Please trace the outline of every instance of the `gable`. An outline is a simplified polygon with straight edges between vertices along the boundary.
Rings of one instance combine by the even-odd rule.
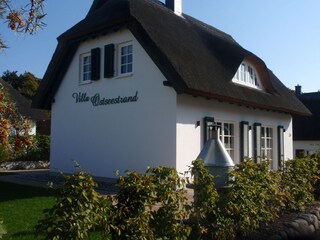
[[[176,15],[159,1],[151,0],[96,0],[85,19],[80,22],[60,36],[58,46],[46,73],[37,96],[34,102],[35,107],[50,108],[51,101],[78,46],[81,41],[111,32],[123,26],[129,29],[143,47],[177,93],[183,93],[215,99],[257,108],[288,113],[308,115],[309,111],[304,106],[279,80],[266,66],[262,60],[249,51],[243,48],[230,36],[185,14],[181,17]],[[241,63],[245,59],[251,59],[256,62],[260,72],[262,72],[262,83],[266,91],[259,91],[234,84],[232,79]]]

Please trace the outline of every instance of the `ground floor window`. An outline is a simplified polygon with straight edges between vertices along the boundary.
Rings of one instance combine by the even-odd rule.
[[[219,130],[219,136],[220,140],[224,146],[226,150],[229,154],[233,161],[234,159],[234,153],[235,149],[234,142],[234,125],[233,123],[221,122],[217,122],[217,126]]]
[[[268,160],[272,161],[273,157],[273,129],[270,127],[263,127],[262,125],[261,130],[261,153],[262,159]]]

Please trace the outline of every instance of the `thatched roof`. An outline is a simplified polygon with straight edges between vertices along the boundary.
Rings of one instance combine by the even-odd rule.
[[[178,94],[189,94],[257,108],[293,114],[306,115],[311,114],[308,110],[281,82],[267,67],[261,59],[249,51],[243,48],[229,35],[215,28],[197,20],[185,14],[179,17],[158,0],[95,0],[90,10],[85,18],[58,38],[58,45],[41,84],[37,95],[34,101],[36,107],[49,109],[54,96],[79,45],[84,40],[109,33],[123,27],[128,28],[146,51]],[[259,72],[265,92],[232,83],[232,79],[243,59],[250,60]]]

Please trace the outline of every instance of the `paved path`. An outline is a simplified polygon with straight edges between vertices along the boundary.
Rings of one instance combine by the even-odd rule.
[[[55,187],[61,186],[64,181],[64,178],[62,174],[55,172],[51,172],[48,170],[23,170],[19,171],[1,171],[9,174],[7,175],[0,175],[0,181],[10,182],[13,183],[41,187],[48,187],[50,182]],[[107,178],[99,177],[94,177],[94,180],[98,183],[97,191],[102,194],[114,194],[118,191],[116,185],[116,179]]]

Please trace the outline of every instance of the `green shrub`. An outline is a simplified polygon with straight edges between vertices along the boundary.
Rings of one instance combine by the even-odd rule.
[[[225,229],[226,222],[222,220],[223,215],[220,214],[219,203],[219,195],[216,189],[214,181],[215,176],[211,175],[206,167],[205,169],[204,163],[200,158],[192,162],[191,171],[191,176],[193,177],[194,199],[194,217],[196,221],[195,229],[199,238],[204,237],[219,237],[219,239],[224,239],[223,234],[219,229]],[[232,230],[231,232],[229,228],[228,232],[232,235]],[[229,233],[227,238],[230,237]]]
[[[153,231],[149,225],[151,217],[151,213],[150,211],[153,205],[155,196],[155,187],[153,183],[152,176],[136,173],[138,172],[127,172],[125,176],[120,176],[117,184],[119,189],[119,193],[115,197],[116,204],[111,208],[112,225],[110,229],[112,235],[112,239],[153,239]]]
[[[0,144],[0,163],[1,163],[7,160],[8,158],[8,153],[6,147]]]
[[[6,231],[2,220],[0,218],[0,239],[2,239],[2,238],[6,233]]]
[[[135,172],[127,172],[125,176],[120,176],[118,182],[119,192],[115,199],[116,204],[113,207],[111,212],[112,220],[112,226],[110,227],[112,235],[112,239],[146,239],[150,240],[157,239],[187,239],[190,233],[190,227],[182,221],[188,217],[188,208],[186,204],[186,200],[183,180],[178,175],[175,169],[162,167],[148,169],[146,173],[142,174]]]
[[[307,157],[286,161],[284,167],[284,171],[282,175],[282,179],[281,186],[285,194],[285,199],[286,209],[292,211],[300,211],[305,208],[306,204],[314,202],[314,188],[316,184],[319,179],[318,159],[314,157]]]
[[[150,168],[147,172],[147,174],[151,174],[153,178],[153,183],[155,186],[155,201],[159,207],[159,209],[151,211],[152,217],[150,224],[155,232],[156,239],[181,239],[179,240],[187,239],[191,232],[191,228],[184,222],[189,216],[191,208],[187,203],[185,187],[186,183],[185,180],[180,177],[175,169],[166,167],[158,167],[156,168]]]
[[[56,202],[52,208],[44,210],[44,219],[40,220],[36,228],[38,235],[43,236],[47,240],[55,239],[56,240],[63,239],[74,240],[82,240],[87,239],[90,231],[102,226],[104,227],[104,232],[103,236],[107,237],[108,215],[111,203],[106,199],[101,197],[94,189],[96,184],[90,175],[82,171],[79,171],[70,176],[65,175],[65,182],[60,190],[60,193],[56,200]]]
[[[264,221],[268,221],[278,216],[281,209],[281,198],[276,196],[279,195],[279,191],[277,177],[269,170],[269,161],[264,161],[260,163],[255,163],[249,160],[237,165],[235,169],[230,172],[231,179],[230,184],[232,186],[226,196],[224,208],[227,215],[234,220],[234,227],[236,232],[245,235],[258,228],[260,223]]]

